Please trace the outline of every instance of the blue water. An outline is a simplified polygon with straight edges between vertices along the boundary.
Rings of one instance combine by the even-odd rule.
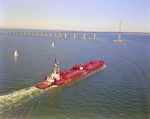
[[[62,38],[38,37],[19,35],[4,35],[0,34],[0,118],[13,119],[38,119],[63,118],[67,119],[74,118],[87,118],[91,119],[95,118],[110,119],[150,119],[150,34],[122,34],[122,38],[126,42],[118,43],[113,43],[112,40],[116,40],[118,37],[118,33],[97,33],[95,38],[101,38],[101,41],[74,39],[67,38],[67,39]],[[92,75],[83,78],[65,86],[59,87],[51,87],[45,90],[40,90],[34,87],[36,85],[42,82],[44,78],[52,73],[54,60],[56,56],[61,66],[61,71],[70,68],[74,65],[88,62],[92,60],[103,60],[107,66],[106,68]],[[16,48],[17,49],[19,56],[15,59],[13,55]],[[93,33],[87,33],[85,37],[93,38]],[[78,33],[75,37],[83,37],[83,33]],[[73,32],[66,35],[72,37],[73,37]],[[56,45],[52,48],[52,41]]]

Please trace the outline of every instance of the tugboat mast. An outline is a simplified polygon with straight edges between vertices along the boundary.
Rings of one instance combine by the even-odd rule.
[[[57,63],[57,59],[55,57],[54,69],[54,75],[57,74],[58,74],[60,65],[61,64]]]

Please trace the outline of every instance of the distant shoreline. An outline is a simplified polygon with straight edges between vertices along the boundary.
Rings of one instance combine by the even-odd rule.
[[[121,31],[123,32],[115,31],[86,31],[72,30],[55,30],[41,29],[28,29],[14,28],[0,28],[1,33],[2,32],[3,32],[7,31],[5,32],[10,31],[19,31],[17,32],[22,31],[40,31],[38,32],[42,31],[40,32],[44,31],[59,32],[66,33],[64,32],[71,33],[127,33],[142,34],[150,34],[150,32],[135,32]]]

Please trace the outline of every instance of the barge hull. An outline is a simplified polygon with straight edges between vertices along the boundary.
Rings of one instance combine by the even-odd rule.
[[[65,85],[72,82],[85,76],[89,74],[93,74],[92,73],[100,70],[106,67],[106,66],[103,61],[94,61],[92,60],[91,62],[84,64],[75,65],[71,68],[63,71],[61,72],[58,71],[58,67],[60,67],[59,63],[56,62],[56,58],[55,60],[54,67],[54,71],[51,76],[46,76],[43,82],[44,83],[41,83],[35,86],[36,87],[40,89],[45,89],[51,86],[57,86],[57,87]]]
[[[91,74],[102,69],[106,67],[106,65],[103,65],[103,66],[96,69],[88,72],[85,74],[83,74],[74,78],[70,79],[64,83],[59,85],[54,85],[58,87],[61,86],[65,85],[74,81],[83,77]]]

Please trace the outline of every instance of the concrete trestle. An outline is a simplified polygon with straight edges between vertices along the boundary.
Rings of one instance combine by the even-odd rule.
[[[85,34],[90,32],[69,32],[71,31],[68,32],[64,31],[66,32],[60,31],[0,31],[0,34],[7,35],[22,35],[27,36],[42,37],[53,37],[54,36],[56,38],[63,38],[67,39],[65,38],[77,39],[75,38],[86,40],[84,39],[92,40],[90,39],[95,40],[102,40],[99,38],[95,38],[96,32],[91,32],[94,33],[94,37],[92,38],[88,38],[84,37],[87,35]],[[83,38],[77,37],[76,38],[77,33],[83,33]],[[73,37],[69,37],[69,35],[67,38],[67,33],[73,33]]]

